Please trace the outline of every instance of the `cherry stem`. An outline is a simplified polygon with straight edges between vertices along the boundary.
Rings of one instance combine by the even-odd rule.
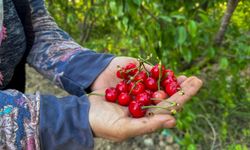
[[[96,93],[89,93],[85,95],[88,96],[92,96],[90,95],[101,96],[106,96],[104,94]]]
[[[162,75],[162,62],[160,61],[158,66],[159,72],[158,85],[158,90],[160,90],[160,83]]]
[[[144,69],[146,72],[148,78],[150,75],[149,71],[147,70],[144,64],[144,62],[141,62]]]
[[[130,69],[125,72],[126,74],[138,68],[133,68],[131,69]]]
[[[130,95],[132,91],[138,83],[142,81],[142,79],[141,79],[137,81],[136,81],[132,88],[130,89],[129,94]]]
[[[142,106],[141,108],[143,109],[156,108],[169,110],[171,108],[169,107],[158,106],[152,105],[148,105],[150,106]]]
[[[143,59],[143,58],[139,56],[139,60],[152,66],[154,65],[148,61],[149,60]]]
[[[157,101],[158,100],[167,102],[171,104],[171,106],[176,106],[179,105],[175,102],[168,101],[168,99],[164,99],[156,98],[152,98],[149,100]]]

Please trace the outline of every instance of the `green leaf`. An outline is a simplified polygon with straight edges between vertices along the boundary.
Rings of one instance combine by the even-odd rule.
[[[186,29],[182,26],[181,26],[177,28],[178,38],[177,37],[177,42],[180,46],[181,45],[186,41],[187,35]]]
[[[227,58],[226,57],[222,57],[220,60],[220,61],[219,65],[221,69],[226,69],[228,67],[229,63]]]
[[[116,7],[116,2],[115,1],[111,1],[109,4],[110,9],[114,12],[116,12],[117,8]]]
[[[141,5],[142,0],[133,0],[134,3],[139,6]]]
[[[188,31],[192,37],[195,37],[197,32],[197,25],[195,21],[191,20],[188,22],[188,27],[187,25]]]
[[[178,20],[182,20],[186,19],[186,17],[182,15],[173,15],[170,17],[177,19]]]
[[[159,16],[159,18],[166,22],[171,23],[172,22],[172,18],[171,18],[167,16]]]
[[[192,59],[192,55],[191,51],[187,49],[183,49],[182,53],[183,57],[186,62],[190,63]]]

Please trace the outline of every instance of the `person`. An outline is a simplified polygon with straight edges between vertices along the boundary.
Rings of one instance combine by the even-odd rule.
[[[93,137],[100,137],[116,141],[121,141],[128,138],[152,132],[161,128],[170,128],[175,126],[175,118],[165,110],[155,112],[154,116],[136,119],[129,117],[127,109],[116,104],[106,102],[103,97],[91,95],[87,97],[86,93],[91,92],[103,93],[105,88],[113,86],[119,82],[115,75],[117,65],[125,65],[131,62],[138,63],[136,59],[128,57],[117,57],[111,54],[97,53],[91,50],[82,47],[78,44],[65,32],[58,27],[46,9],[43,0],[0,0],[0,26],[1,30],[0,37],[1,42],[0,55],[0,149],[46,149],[50,150],[61,149],[92,149],[94,144]],[[65,90],[71,95],[59,98],[52,95],[43,95],[38,92],[34,94],[24,94],[24,84],[25,80],[24,71],[24,66],[26,62],[40,73]],[[202,85],[202,81],[196,77],[191,77],[179,76],[178,81],[185,92],[185,95],[176,94],[168,99],[179,104],[175,109],[180,109],[186,101],[196,94]],[[163,101],[158,105],[166,105]]]

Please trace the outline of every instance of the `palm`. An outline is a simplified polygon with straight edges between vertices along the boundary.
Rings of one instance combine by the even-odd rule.
[[[109,87],[114,87],[120,80],[120,79],[116,77],[117,67],[118,65],[122,67],[128,65],[126,64],[133,63],[138,64],[138,62],[135,58],[127,57],[117,57],[113,59],[107,67],[98,77],[94,82],[91,87],[92,91],[102,89]]]

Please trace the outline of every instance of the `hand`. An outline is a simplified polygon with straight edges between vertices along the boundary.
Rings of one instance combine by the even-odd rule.
[[[118,65],[122,67],[125,66],[130,63],[134,63],[138,65],[139,65],[139,61],[138,63],[137,59],[129,57],[115,57],[106,68],[97,78],[93,83],[91,86],[91,90],[93,91],[103,89],[110,87],[113,87],[122,80],[116,77],[116,73],[118,69],[117,68]],[[145,64],[146,69],[149,70],[150,70],[151,66]]]
[[[168,111],[163,111],[160,109],[151,109],[148,111],[153,111],[155,115],[147,117],[139,118],[140,119],[131,118],[128,111],[127,107],[124,107],[114,103],[106,102],[103,97],[97,96],[91,95],[93,96],[89,96],[90,104],[89,119],[90,125],[96,137],[100,137],[108,139],[115,141],[121,141],[131,137],[153,132],[159,129],[166,128],[171,128],[175,126],[176,121],[174,117],[170,115]],[[178,109],[183,106],[184,103],[189,100],[192,96],[196,94],[202,85],[202,81],[195,77],[186,78],[185,76],[179,76],[178,81],[186,94],[182,96],[177,93],[172,96],[169,100],[176,102],[180,104],[176,109]],[[168,103],[162,102],[157,105],[165,106],[169,104]],[[104,93],[104,90],[97,90],[99,91],[94,91],[94,93]]]
[[[148,133],[156,131],[157,129],[166,128],[170,128],[175,126],[175,119],[172,115],[164,114],[155,115],[151,117],[145,117],[137,119],[133,118],[129,116],[128,108],[119,105],[114,103],[106,102],[103,97],[91,95],[89,98],[90,103],[89,118],[90,125],[95,136],[104,138],[115,141],[121,141],[131,137]],[[93,93],[104,93],[104,90],[100,90]]]

